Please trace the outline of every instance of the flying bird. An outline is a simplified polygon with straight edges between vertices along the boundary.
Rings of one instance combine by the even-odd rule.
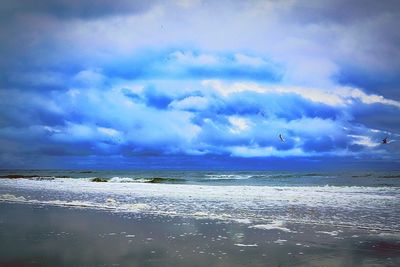
[[[389,142],[388,143],[388,138],[386,137],[382,140],[382,144],[388,144]]]
[[[285,142],[285,140],[282,135],[283,134],[279,134],[279,140],[280,138],[281,142]]]

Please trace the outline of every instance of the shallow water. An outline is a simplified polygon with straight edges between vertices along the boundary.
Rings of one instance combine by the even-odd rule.
[[[191,172],[155,171],[139,172],[83,171],[17,171],[20,176],[31,176],[23,179],[0,179],[0,201],[8,202],[109,210],[109,211],[212,219],[243,222],[252,225],[272,225],[279,228],[290,222],[299,222],[312,225],[333,225],[391,232],[398,232],[400,228],[400,179],[397,172],[385,173],[380,172],[368,173],[324,173],[260,172]],[[159,183],[145,183],[155,177],[179,180],[163,180]],[[92,182],[91,178],[100,176],[109,179],[108,182]],[[15,175],[17,172],[2,171],[2,176]]]
[[[399,172],[312,173],[308,172],[257,172],[133,171],[4,171],[0,172],[0,220],[0,266],[232,266],[400,266],[400,183]],[[95,177],[107,182],[92,182]]]
[[[161,266],[173,266],[177,267],[190,266],[311,266],[400,266],[400,244],[399,235],[383,234],[377,231],[368,231],[344,227],[322,226],[297,223],[289,223],[285,226],[293,231],[288,232],[282,229],[261,229],[249,227],[247,224],[213,220],[126,213],[117,213],[88,209],[72,209],[39,205],[25,205],[0,202],[0,266]]]

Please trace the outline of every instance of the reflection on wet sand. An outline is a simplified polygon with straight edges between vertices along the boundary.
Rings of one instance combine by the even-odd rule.
[[[187,219],[124,213],[113,213],[102,211],[0,203],[0,266],[175,266],[321,266],[400,266],[400,239],[396,234],[388,235],[362,229],[296,224],[286,225],[290,232],[277,228],[272,229],[252,228],[246,223],[232,223],[202,219]]]

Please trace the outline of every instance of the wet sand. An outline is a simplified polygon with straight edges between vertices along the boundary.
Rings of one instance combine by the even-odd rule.
[[[246,224],[204,219],[158,216],[85,209],[81,209],[24,204],[0,203],[0,266],[176,266],[350,266],[400,266],[400,233],[390,233],[352,228],[299,224],[292,223],[287,227],[292,230],[251,228]]]

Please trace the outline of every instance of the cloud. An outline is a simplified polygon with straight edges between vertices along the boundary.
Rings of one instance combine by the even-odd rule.
[[[263,86],[253,83],[247,83],[243,82],[230,84],[224,84],[217,80],[205,80],[202,85],[210,87],[225,96],[234,93],[242,92],[246,91],[260,93],[268,93],[268,92],[284,94],[296,94],[314,102],[322,103],[327,105],[336,106],[345,106],[351,103],[351,101],[358,100],[365,104],[378,104],[389,105],[400,108],[400,101],[384,98],[383,96],[374,94],[368,94],[357,88],[342,86],[337,86],[336,88],[323,90],[314,88],[293,87],[277,85],[267,86]]]
[[[312,1],[257,1],[253,2],[231,1],[145,1],[84,1],[7,1],[0,3],[0,55],[0,126],[1,158],[17,158],[22,162],[25,155],[56,156],[119,157],[189,155],[232,157],[294,157],[315,158],[319,157],[400,158],[396,143],[385,147],[378,145],[384,135],[395,141],[399,138],[400,95],[398,90],[400,62],[399,34],[396,27],[399,16],[399,5],[394,1],[376,2]],[[276,137],[282,133],[287,140],[283,143]]]
[[[181,100],[175,100],[168,106],[172,109],[182,110],[193,111],[198,111],[207,110],[209,103],[209,99],[203,96],[188,96]]]
[[[139,1],[117,0],[112,2],[105,0],[90,0],[82,2],[78,0],[42,0],[38,1],[6,0],[2,2],[0,11],[2,15],[9,16],[19,14],[36,14],[51,15],[60,18],[69,19],[74,18],[93,19],[97,19],[105,16],[143,13],[156,3],[156,1]]]
[[[399,108],[387,99],[369,95],[359,90],[346,88],[320,94],[334,95],[340,105],[335,105],[328,96],[310,95],[307,88],[266,86],[262,84],[241,82],[231,84],[219,81],[197,81],[188,85],[184,82],[178,81],[166,83],[155,81],[134,82],[130,85],[92,71],[83,71],[74,76],[74,81],[80,80],[79,86],[66,91],[53,91],[49,94],[37,94],[27,91],[16,90],[3,92],[4,99],[17,98],[19,102],[3,106],[5,118],[0,136],[3,141],[9,144],[18,144],[15,151],[9,146],[7,153],[33,153],[57,155],[121,155],[130,156],[151,154],[156,155],[201,155],[208,154],[250,157],[268,156],[279,157],[300,157],[360,155],[367,155],[371,149],[384,153],[379,144],[382,135],[373,120],[367,121],[361,118],[358,110],[361,106],[367,112],[379,105],[394,110],[394,115],[399,115]],[[34,143],[27,151],[22,145],[27,142]],[[35,113],[15,112],[22,107]],[[286,140],[283,144],[278,137],[282,133]],[[395,137],[394,133],[387,132],[390,138]],[[80,146],[76,151],[71,146]]]

